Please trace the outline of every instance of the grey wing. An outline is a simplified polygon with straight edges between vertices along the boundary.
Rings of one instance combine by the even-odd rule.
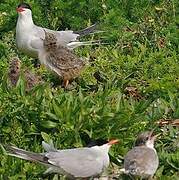
[[[66,150],[62,150],[58,152],[50,152],[45,156],[48,158],[48,162],[53,165],[61,168],[66,172],[71,175],[75,177],[86,177],[95,176],[101,173],[103,169],[103,161],[100,161],[96,154],[92,152],[87,148],[82,148],[84,149],[76,149]]]
[[[34,25],[33,28],[32,32],[35,34],[31,37],[31,41],[30,43],[32,48],[37,50],[37,51],[43,48],[43,39],[45,39],[45,34],[43,28],[42,28],[38,26]]]
[[[57,43],[61,45],[67,46],[67,44],[73,41],[76,41],[78,36],[80,35],[73,33],[74,32],[69,30],[65,31],[56,31],[45,28],[44,28],[37,26],[33,27],[36,29],[37,36],[43,39],[45,38],[45,36],[44,29],[47,33],[48,32],[55,34],[55,35],[57,39]]]
[[[138,174],[152,175],[154,174],[158,167],[159,161],[158,162],[158,157],[155,151],[152,149],[145,147],[142,148],[136,147],[129,151],[125,157],[124,163],[124,167],[127,172],[133,174],[140,175]]]
[[[72,33],[74,32],[69,30],[67,31],[57,31],[55,32],[57,39],[58,44],[64,45],[68,46],[66,45],[71,42],[76,41],[79,35],[74,33]]]
[[[35,33],[34,40],[32,37],[31,42],[31,44],[32,48],[37,49],[37,50],[43,48],[43,43],[42,39],[46,38],[45,37],[45,35],[44,30],[51,33],[54,33],[57,39],[57,43],[58,45],[62,45],[66,47],[67,47],[72,50],[73,49],[83,45],[90,45],[94,44],[90,41],[84,42],[79,42],[78,40],[79,34],[74,32],[70,30],[64,31],[56,31],[45,28],[44,28],[34,25],[34,29],[33,32]],[[90,33],[91,29],[89,32]],[[90,27],[89,28],[90,30]]]

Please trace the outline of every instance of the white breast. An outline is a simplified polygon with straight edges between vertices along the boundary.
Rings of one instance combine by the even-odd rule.
[[[39,38],[35,36],[36,31],[35,33],[34,29],[35,25],[34,26],[33,21],[27,22],[28,18],[25,18],[19,17],[17,22],[16,29],[16,43],[19,50],[26,54],[27,54],[32,57],[38,57],[38,52],[36,48],[32,46],[32,41],[37,42],[39,41]]]

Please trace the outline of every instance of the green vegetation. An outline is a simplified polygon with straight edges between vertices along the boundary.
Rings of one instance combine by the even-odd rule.
[[[110,44],[91,47],[79,48],[76,53],[90,58],[90,63],[74,84],[72,90],[63,90],[53,75],[44,70],[34,68],[32,64],[34,60],[17,51],[14,34],[17,15],[14,9],[20,1],[14,0],[1,0],[0,5],[0,143],[13,144],[21,148],[36,152],[43,152],[41,144],[43,139],[52,140],[58,149],[85,146],[85,137],[110,139],[115,138],[120,139],[120,144],[113,147],[110,152],[113,162],[122,168],[122,158],[132,146],[137,134],[143,131],[155,128],[156,133],[162,133],[156,144],[160,160],[160,166],[155,176],[156,179],[167,180],[174,180],[179,178],[179,134],[178,127],[170,126],[160,127],[155,123],[161,119],[179,119],[179,0],[157,0],[120,0],[100,0],[83,1],[71,0],[67,2],[60,0],[44,0],[31,1],[34,20],[36,24],[54,29],[71,29],[78,30],[98,21],[102,23],[99,27],[107,32],[89,38],[101,38],[106,40]],[[13,180],[20,179],[39,180],[45,170],[43,166],[7,156],[0,149],[0,180],[8,179]],[[29,92],[25,91],[23,79],[19,80],[17,87],[13,88],[9,86],[7,79],[8,64],[11,57],[18,55],[25,66],[41,74],[46,82],[34,88]],[[130,92],[128,87],[135,87],[136,91]],[[54,82],[55,86],[51,87]]]

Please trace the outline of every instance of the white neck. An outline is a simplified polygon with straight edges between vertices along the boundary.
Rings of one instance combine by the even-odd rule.
[[[146,145],[148,148],[155,149],[154,146],[154,142],[152,140],[148,140],[146,143]]]
[[[105,144],[101,146],[95,146],[91,147],[103,153],[108,153],[111,146],[107,144]]]
[[[31,10],[27,9],[24,10],[26,11],[24,11],[20,13],[19,12],[18,19],[18,23],[17,21],[18,25],[20,22],[21,26],[27,27],[32,26],[34,25],[32,17],[32,13]]]

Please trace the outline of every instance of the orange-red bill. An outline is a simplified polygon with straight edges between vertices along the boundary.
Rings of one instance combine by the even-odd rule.
[[[119,141],[118,139],[115,139],[111,140],[107,143],[110,145],[116,144],[120,142]]]
[[[17,12],[21,12],[25,11],[25,9],[21,7],[17,8],[16,9]]]

